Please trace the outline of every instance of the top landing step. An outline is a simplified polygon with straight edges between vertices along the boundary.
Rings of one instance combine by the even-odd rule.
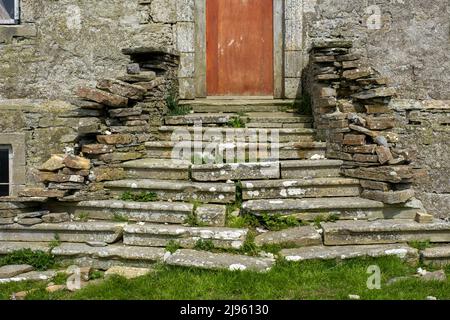
[[[288,99],[284,100],[280,99],[260,99],[238,98],[225,98],[221,99],[203,98],[204,99],[188,100],[183,100],[179,102],[180,105],[191,107],[194,112],[200,112],[204,113],[213,112],[234,113],[243,112],[275,112],[279,111],[283,112],[292,110],[294,105],[294,100]]]

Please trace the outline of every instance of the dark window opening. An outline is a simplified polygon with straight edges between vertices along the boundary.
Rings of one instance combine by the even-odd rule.
[[[10,194],[10,148],[0,146],[0,196],[9,196]]]
[[[0,0],[0,24],[18,24],[20,15],[19,10],[19,0]]]

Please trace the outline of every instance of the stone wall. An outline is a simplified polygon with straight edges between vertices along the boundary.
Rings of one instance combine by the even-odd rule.
[[[57,0],[21,0],[21,26],[0,26],[0,98],[66,98],[74,94],[74,89],[81,85],[94,85],[96,78],[119,76],[129,59],[121,53],[120,48],[145,46],[174,48],[174,27],[176,20],[175,1],[171,0]]]
[[[353,41],[354,45],[367,60],[373,68],[391,80],[391,85],[397,89],[399,97],[413,99],[450,99],[450,38],[449,34],[450,22],[450,3],[446,0],[437,0],[433,1],[415,0],[404,1],[396,0],[369,1],[365,0],[344,1],[339,0],[290,0],[303,4],[304,21],[303,40],[305,67],[308,63],[308,56],[307,51],[315,40],[330,38],[344,38]]]
[[[196,31],[201,30],[198,17],[205,0],[76,0],[21,0],[21,26],[0,26],[0,98],[65,98],[73,94],[75,88],[80,85],[93,84],[97,78],[118,76],[127,59],[118,49],[128,47],[153,46],[175,49],[181,53],[180,82],[180,93],[182,98],[195,98],[195,75],[203,73],[195,68],[200,65],[197,59],[203,59],[198,52],[200,44]],[[300,95],[304,84],[300,80],[309,58],[308,50],[315,39],[342,37],[353,40],[355,44],[370,60],[371,65],[380,72],[390,78],[402,98],[417,99],[450,99],[449,19],[450,7],[447,0],[426,1],[422,0],[380,0],[375,8],[369,0],[344,1],[340,0],[274,0],[284,5],[283,26],[284,38],[284,97],[293,98]]]
[[[417,154],[415,162],[422,167],[426,168],[430,178],[414,186],[416,192],[416,196],[422,201],[429,212],[439,217],[450,217],[450,101],[425,101],[403,100],[395,99],[391,101],[390,107],[395,113],[398,125],[396,132],[399,136],[399,145],[403,148],[407,147],[413,150]]]

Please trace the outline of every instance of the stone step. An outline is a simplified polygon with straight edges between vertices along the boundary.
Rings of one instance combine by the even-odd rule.
[[[335,215],[342,219],[361,219],[384,218],[383,211],[384,206],[382,203],[357,197],[332,197],[330,198],[316,198],[294,199],[278,199],[256,200],[245,201],[242,207],[244,212],[251,214],[258,215],[268,214],[273,215],[277,214],[294,216],[300,220],[311,221],[318,217],[326,218],[328,216]]]
[[[265,160],[274,160],[307,159],[316,156],[324,157],[326,152],[326,143],[320,142],[302,142],[274,144],[266,143],[210,143],[198,144],[189,141],[185,142],[159,141],[154,142],[146,142],[147,154],[148,158],[171,159],[182,159],[190,161],[197,159],[208,158],[214,159],[220,155],[224,160],[230,157],[237,162],[247,162],[251,159],[252,161]]]
[[[124,226],[124,244],[135,246],[160,247],[164,247],[173,242],[184,248],[194,248],[199,240],[207,241],[211,241],[214,247],[223,248],[230,248],[237,249],[241,248],[246,238],[248,231],[247,229],[241,229],[218,227],[191,227],[164,225],[150,224],[142,225],[138,224]]]
[[[343,161],[339,160],[293,160],[291,161],[285,161],[281,162],[281,179],[290,179],[301,178],[305,179],[309,178],[340,177],[340,168],[343,164]]]
[[[26,227],[18,224],[0,226],[0,241],[12,241],[35,242],[51,242],[57,240],[63,242],[96,242],[113,243],[122,238],[123,223],[101,222],[68,222],[57,224],[46,224],[44,223]]]
[[[51,247],[48,242],[32,242],[10,241],[0,241],[0,256],[9,254],[10,253],[21,250],[26,249],[28,249],[34,252],[40,251],[45,252],[50,252],[51,248]]]
[[[408,242],[415,241],[446,242],[450,242],[450,223],[441,220],[437,220],[432,223],[426,224],[421,224],[414,221],[396,220],[360,221],[339,221],[335,223],[322,223],[322,227],[324,231],[324,241],[325,245],[379,244]]]
[[[162,248],[139,247],[133,246],[127,246],[123,244],[116,244],[103,247],[93,247],[86,244],[74,243],[63,243],[52,250],[52,254],[57,258],[57,261],[64,265],[76,265],[80,267],[86,267],[90,266],[97,269],[106,270],[113,266],[147,267],[158,262],[162,262],[166,251]]]
[[[445,266],[450,265],[450,245],[445,245],[443,246],[439,246],[428,248],[427,248],[421,252],[421,258],[423,263],[427,265]]]
[[[233,203],[236,198],[236,188],[234,183],[205,183],[185,181],[170,180],[136,179],[134,180],[121,180],[105,182],[104,186],[116,195],[120,195],[124,192],[130,191],[133,192],[153,192],[157,195],[157,199],[161,201],[199,201],[205,203],[217,203],[222,204]]]
[[[286,143],[294,141],[299,142],[313,142],[315,139],[316,130],[307,128],[283,128],[279,129],[275,128],[264,129],[252,128],[231,128],[209,127],[202,127],[172,126],[161,126],[159,129],[159,141],[190,141],[221,142],[234,142],[265,143],[271,142],[280,143]]]
[[[223,269],[233,271],[244,271],[244,270],[260,272],[268,272],[275,264],[275,260],[273,259],[230,254],[226,253],[215,253],[204,251],[199,251],[187,249],[181,249],[183,250],[178,250],[173,254],[166,257],[165,262],[168,265],[184,267],[192,267],[204,269]]]
[[[294,113],[286,112],[253,112],[244,114],[230,113],[195,113],[179,116],[169,116],[165,118],[165,125],[186,126],[191,126],[197,124],[207,125],[226,126],[233,119],[239,118],[245,123],[247,128],[281,128],[285,127],[311,128],[312,122],[312,118],[308,116],[298,115]]]
[[[319,245],[322,244],[322,236],[314,227],[310,226],[302,226],[279,231],[270,231],[259,235],[255,237],[255,243],[257,246],[270,245],[289,245],[298,247]]]
[[[244,163],[222,164],[215,164],[193,165],[191,169],[191,175],[193,180],[198,181],[222,181],[235,180],[276,179],[280,179],[280,166],[279,162],[258,162],[256,163]]]
[[[112,221],[118,217],[123,218],[129,221],[161,223],[180,224],[184,223],[188,217],[194,213],[194,205],[190,203],[176,202],[132,202],[117,200],[99,200],[97,201],[84,201],[76,203],[58,203],[52,205],[52,210],[68,212],[76,217],[85,216],[89,219],[98,220],[107,220]]]
[[[180,101],[180,106],[189,106],[194,112],[207,113],[214,113],[221,112],[228,113],[251,112],[284,112],[292,109],[294,102],[293,100],[258,99],[213,99],[209,98],[207,99],[201,99]]]
[[[189,180],[190,161],[177,159],[141,159],[123,163],[122,166],[126,174],[126,178],[149,179],[179,180]]]
[[[311,179],[288,179],[252,181],[246,181],[242,183],[242,196],[244,200],[271,199],[304,198],[337,197],[356,197],[360,195],[360,184],[358,179],[344,178],[313,178]]]
[[[286,260],[296,262],[310,260],[324,260],[337,259],[342,260],[363,257],[372,257],[395,256],[411,262],[418,262],[418,250],[403,244],[386,244],[384,245],[361,245],[339,246],[315,246],[299,248],[286,249],[280,250],[280,256]]]

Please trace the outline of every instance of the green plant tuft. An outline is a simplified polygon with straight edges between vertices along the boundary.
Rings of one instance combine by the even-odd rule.
[[[194,247],[194,249],[204,251],[210,251],[214,250],[215,247],[213,242],[210,240],[198,239]]]
[[[166,250],[167,251],[173,254],[174,253],[182,247],[176,241],[172,240],[170,240],[166,246],[165,248]]]
[[[137,202],[153,202],[158,200],[158,197],[156,193],[152,192],[146,192],[134,193],[130,191],[126,191],[121,195],[120,199],[124,201]]]
[[[228,120],[227,126],[233,128],[244,128],[246,127],[246,123],[240,116],[232,118],[229,122]]]
[[[427,241],[413,241],[408,243],[409,246],[416,249],[420,250],[424,250],[428,248],[432,247],[430,240],[425,240]]]
[[[55,258],[52,254],[42,251],[33,251],[30,249],[22,249],[8,254],[0,259],[0,266],[9,265],[14,265],[27,264],[32,266],[38,270],[43,271],[49,269],[55,265]]]

